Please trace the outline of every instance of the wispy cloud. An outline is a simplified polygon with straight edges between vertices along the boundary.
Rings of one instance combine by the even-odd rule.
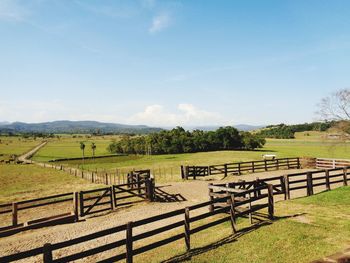
[[[15,0],[0,0],[0,20],[11,21],[18,22],[22,21],[29,15],[29,11],[22,5],[17,1]]]
[[[171,25],[171,18],[169,14],[168,14],[162,13],[164,14],[160,14],[153,17],[152,23],[149,29],[150,34],[154,34],[163,30],[167,28]]]
[[[127,121],[130,123],[138,124],[142,123],[155,126],[165,126],[188,125],[207,125],[208,123],[213,124],[220,124],[225,122],[223,118],[220,114],[213,112],[206,111],[198,108],[191,104],[182,103],[177,106],[177,111],[173,112],[167,111],[163,106],[158,104],[147,106],[143,111],[136,114],[130,117]]]

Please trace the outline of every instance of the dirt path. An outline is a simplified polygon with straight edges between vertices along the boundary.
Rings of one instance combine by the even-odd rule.
[[[34,154],[47,144],[47,141],[45,141],[43,142],[31,150],[18,157],[19,160],[25,163],[34,163],[30,160],[29,160]]]

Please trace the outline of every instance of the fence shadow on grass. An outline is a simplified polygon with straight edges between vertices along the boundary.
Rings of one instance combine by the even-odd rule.
[[[217,241],[208,245],[201,247],[193,249],[183,254],[175,256],[162,262],[165,263],[169,263],[182,262],[190,260],[194,256],[196,256],[210,251],[218,248],[224,245],[232,243],[238,241],[239,238],[256,230],[262,227],[267,226],[273,224],[273,222],[285,219],[292,218],[304,215],[306,213],[299,213],[294,215],[275,217],[273,221],[269,220],[262,220],[267,219],[267,215],[260,213],[254,213],[253,219],[259,221],[259,222],[247,227],[240,229],[234,234]]]

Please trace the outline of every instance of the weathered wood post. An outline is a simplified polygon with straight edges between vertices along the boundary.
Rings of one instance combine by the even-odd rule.
[[[253,218],[252,213],[251,209],[252,211],[251,198],[251,194],[250,192],[248,196],[249,200],[248,208],[249,210],[249,218],[250,224],[253,224]]]
[[[17,226],[18,224],[18,204],[15,202],[13,202],[12,205],[12,224],[13,226]]]
[[[238,163],[238,175],[241,175],[241,163]]]
[[[237,232],[236,229],[236,225],[235,208],[235,202],[234,195],[232,192],[230,195],[230,218],[233,235],[234,234]]]
[[[108,173],[105,173],[105,184],[108,185]]]
[[[285,188],[284,198],[285,200],[289,200],[290,198],[290,192],[289,179],[289,175],[287,174],[283,176],[284,178],[284,190]]]
[[[326,186],[326,190],[329,190],[327,191],[331,190],[330,187],[329,171],[328,169],[325,169],[325,178]]]
[[[268,211],[269,217],[272,221],[274,218],[274,206],[273,189],[273,185],[271,184],[267,184],[268,196]]]
[[[141,188],[140,190],[141,185],[140,180],[140,175],[138,172],[136,175],[137,186],[138,190],[137,189],[138,194],[141,194]]]
[[[264,160],[264,166],[266,172],[267,170],[267,160]]]
[[[209,183],[208,185],[209,195],[209,199],[211,202],[211,204],[209,204],[209,212],[213,212],[214,210],[214,206],[213,202],[214,200],[213,193],[213,189],[210,187],[213,186],[213,183]]]
[[[300,169],[301,167],[300,163],[300,159],[301,158],[297,157],[297,169]]]
[[[284,195],[284,199],[286,200],[285,196],[287,195],[285,194],[286,192],[284,178],[285,180],[284,176],[280,176],[280,180],[281,190]]]
[[[146,198],[151,202],[155,201],[154,200],[154,188],[155,190],[154,183],[154,179],[152,178],[147,178],[145,182],[146,190]]]
[[[307,196],[309,196],[313,195],[313,185],[312,174],[311,172],[307,172]]]
[[[188,207],[186,207],[185,210],[185,218],[184,222],[185,232],[185,238],[186,248],[188,252],[190,249],[190,216],[189,211],[190,211]]]
[[[184,179],[185,179],[184,170],[184,168],[182,164],[180,168],[181,172],[181,178]]]
[[[189,166],[185,166],[185,179],[188,180],[189,170]]]
[[[276,170],[279,170],[279,159],[276,159]]]
[[[287,169],[290,169],[289,158],[287,158],[286,162],[287,160]]]
[[[80,191],[79,194],[79,204],[80,212],[80,216],[84,216],[84,201],[83,192]]]
[[[44,243],[43,250],[43,262],[46,263],[51,263],[53,260],[52,252],[52,248],[50,243],[46,243],[45,245]]]
[[[345,186],[349,185],[347,183],[347,167],[344,167],[343,170],[343,185]]]
[[[131,221],[132,222],[128,222],[126,226],[126,262],[128,263],[132,263],[133,261],[133,233],[132,235],[133,222]]]
[[[227,169],[227,164],[224,164],[224,175],[226,178],[228,174]]]
[[[78,192],[74,192],[73,195],[73,211],[75,218],[75,222],[78,222],[79,220],[79,199]]]
[[[113,211],[116,207],[115,192],[114,186],[111,186],[110,189],[110,196],[111,208]]]

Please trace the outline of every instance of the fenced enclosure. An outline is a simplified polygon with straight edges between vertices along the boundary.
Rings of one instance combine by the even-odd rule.
[[[10,235],[22,231],[30,229],[42,227],[55,224],[66,223],[77,221],[78,217],[77,198],[77,193],[70,192],[72,193],[66,193],[39,198],[4,204],[0,204],[0,217],[2,223],[0,227],[0,237]],[[35,213],[35,216],[29,216],[28,209]]]
[[[224,193],[222,189],[231,189],[230,192],[238,192],[248,190],[255,190],[251,193],[255,196],[259,196],[262,192],[258,188],[264,185],[270,184],[274,195],[284,195],[285,200],[291,198],[291,193],[305,188],[305,195],[309,196],[314,194],[316,189],[319,193],[324,190],[331,190],[331,186],[335,184],[340,184],[347,187],[349,179],[348,176],[348,167],[344,168],[339,168],[320,170],[311,171],[299,173],[287,174],[286,175],[248,181],[242,180],[238,182],[234,182],[223,184],[209,184],[209,194],[212,198],[221,197]],[[214,191],[218,189],[220,191]]]
[[[244,173],[253,173],[257,172],[274,170],[283,169],[301,169],[300,158],[296,157],[294,158],[285,158],[266,160],[255,161],[243,162],[230,163],[218,165],[204,166],[181,166],[181,175],[183,179],[187,179],[191,178],[196,179],[196,177],[203,177],[211,175],[224,175],[225,177],[229,175],[240,175]]]
[[[134,181],[128,184],[113,185],[108,187],[77,192],[66,193],[49,196],[5,204],[0,204],[0,237],[10,235],[25,230],[42,227],[55,224],[68,223],[76,221],[81,217],[112,210],[122,206],[129,205],[147,200],[154,201],[155,183],[153,179],[144,177],[145,179],[141,180],[141,177],[137,177],[140,181]],[[33,210],[36,209],[33,213],[28,213],[28,210]],[[20,215],[20,211],[25,211]]]
[[[135,256],[182,239],[185,247],[189,251],[191,248],[191,240],[196,233],[228,221],[231,222],[232,232],[237,232],[236,218],[244,217],[262,209],[268,208],[268,213],[265,218],[273,219],[274,212],[273,207],[273,194],[269,185],[263,185],[260,190],[266,189],[268,194],[242,201],[240,198],[249,194],[253,190],[248,190],[233,195],[229,193],[225,196],[220,198],[181,209],[155,216],[132,222],[69,240],[52,244],[46,244],[42,247],[37,248],[2,257],[0,259],[1,262],[10,262],[27,258],[41,255],[44,262],[70,262],[75,260],[84,259],[89,260],[88,257],[95,255],[99,255],[98,262],[114,262],[125,259],[129,263],[133,262],[133,257]],[[67,255],[61,256],[60,250],[109,236],[115,235],[120,234],[120,238],[108,243],[100,244],[94,247],[89,246],[89,249],[81,249],[77,252]],[[173,223],[169,223],[157,224],[149,230],[142,232],[136,230],[142,228],[146,225],[162,222],[170,218],[174,218]],[[218,202],[225,202],[230,205],[212,210],[210,207]],[[150,238],[166,232],[170,234],[166,237],[159,237],[158,241],[146,240]],[[142,241],[142,243],[137,245],[138,241]],[[196,224],[198,222],[203,222],[200,225]]]
[[[350,166],[350,160],[346,159],[340,159],[322,158],[316,158],[316,168],[321,169],[338,168]]]

